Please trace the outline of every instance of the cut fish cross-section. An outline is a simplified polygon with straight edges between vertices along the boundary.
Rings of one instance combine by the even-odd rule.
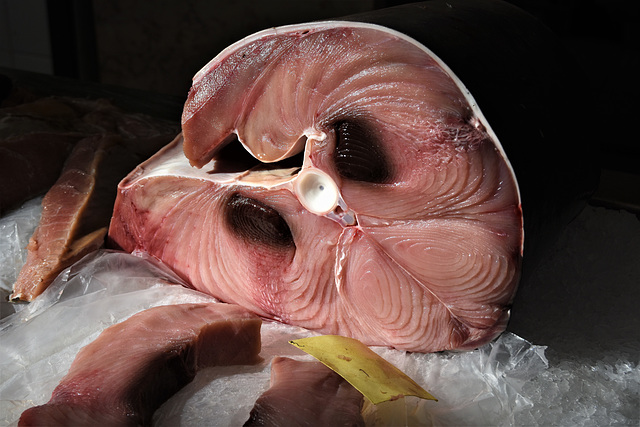
[[[524,237],[520,193],[514,172],[498,137],[464,84],[438,56],[415,39],[386,26],[349,20],[286,26],[257,33],[225,49],[196,75],[183,112],[182,133],[175,141],[139,167],[121,182],[109,233],[111,243],[128,251],[143,250],[161,259],[196,288],[227,302],[241,305],[264,317],[326,333],[350,336],[372,345],[387,345],[416,352],[474,348],[496,337],[506,326],[520,274]],[[499,7],[498,11],[535,26],[530,16]],[[375,23],[395,14],[382,11],[372,16]],[[242,145],[252,156],[230,156]],[[457,8],[476,8],[468,2],[454,2]],[[407,15],[423,6],[393,12]]]

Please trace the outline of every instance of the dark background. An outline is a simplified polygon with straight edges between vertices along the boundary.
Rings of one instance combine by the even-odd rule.
[[[152,2],[139,0],[0,0],[0,67],[32,71],[85,81],[152,92],[181,105],[188,92],[192,76],[222,49],[245,36],[269,27],[342,16],[409,2],[400,0],[328,0],[313,1],[281,0],[261,2],[250,0],[221,1],[185,0],[181,1],[161,0]],[[601,143],[602,176],[600,188],[593,198],[592,203],[640,212],[640,140],[637,129],[640,67],[638,13],[630,0],[508,0],[537,16],[560,36],[569,53],[574,55],[588,79],[589,85],[585,90],[598,122],[568,123],[567,126],[585,126],[593,129],[592,136]]]
[[[410,2],[399,0],[321,0],[317,1],[277,0],[258,2],[251,0],[220,1],[190,0],[160,0],[151,2],[138,0],[23,0],[19,2],[0,0],[0,66],[12,67],[130,87],[179,96],[185,96],[192,75],[225,47],[245,36],[268,27],[341,16]],[[632,0],[506,0],[537,16],[563,38],[570,50],[590,67],[602,84],[618,73],[624,77],[632,67],[637,67],[640,29],[636,24],[640,16],[632,6]],[[23,57],[31,54],[31,60]]]

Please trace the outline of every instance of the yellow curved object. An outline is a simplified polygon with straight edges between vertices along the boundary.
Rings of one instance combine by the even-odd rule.
[[[423,399],[438,400],[426,391],[400,370],[359,341],[351,338],[335,335],[324,335],[288,341],[293,345],[314,357],[344,378],[374,404],[398,399],[407,396],[415,396]]]

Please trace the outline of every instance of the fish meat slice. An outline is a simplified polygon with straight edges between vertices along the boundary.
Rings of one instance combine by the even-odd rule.
[[[76,131],[76,123],[81,120],[79,112],[58,98],[46,97],[0,108],[0,191],[0,214],[4,214],[9,210],[34,197],[45,193],[57,179],[69,154],[77,141],[86,136]]]
[[[27,259],[13,287],[12,300],[31,301],[41,293],[63,269],[104,244],[116,194],[117,183],[140,163],[170,141],[177,131],[167,123],[141,114],[125,113],[104,100],[90,100],[61,97],[46,97],[0,110],[0,136],[7,138],[0,141],[0,177],[3,183],[0,189],[0,211],[44,192],[42,219],[29,244]]]
[[[258,32],[228,47],[196,74],[182,115],[182,135],[121,181],[109,231],[109,244],[126,251],[144,251],[160,259],[194,287],[224,301],[241,305],[263,317],[325,333],[349,336],[365,343],[421,352],[474,348],[496,338],[507,326],[510,307],[521,276],[523,249],[535,260],[535,244],[549,227],[576,214],[576,197],[592,182],[577,170],[581,158],[582,140],[566,139],[566,120],[573,110],[555,114],[569,90],[554,38],[533,17],[506,3],[491,0],[471,1],[429,1],[336,20],[287,26]],[[532,244],[524,245],[525,230],[533,230]],[[558,176],[540,169],[562,165]]]
[[[40,194],[45,193],[57,180],[68,156],[78,140],[83,139],[82,135],[70,133],[34,132],[6,138],[0,141],[0,204],[0,214],[4,214],[21,203]],[[44,157],[42,153],[48,153]]]
[[[102,246],[107,228],[80,227],[79,217],[88,206],[91,195],[95,187],[95,174],[101,158],[106,152],[109,145],[115,143],[113,138],[94,137],[76,146],[66,163],[64,170],[52,189],[48,191],[43,200],[43,210],[39,224],[29,241],[27,259],[14,285],[11,299],[30,300],[42,293],[61,271],[90,252]],[[97,219],[94,215],[88,218]]]
[[[284,357],[275,357],[271,363],[271,387],[258,398],[244,426],[365,426],[361,412],[364,400],[363,395],[339,375],[321,363],[314,361],[300,361]]]
[[[166,142],[166,136],[144,139],[127,140],[117,135],[110,134],[92,136],[77,142],[68,158],[59,177],[45,195],[42,203],[43,209],[39,224],[29,241],[26,261],[17,278],[10,299],[15,300],[31,301],[45,290],[60,272],[87,254],[103,246],[115,199],[117,183],[133,169],[150,151]],[[144,153],[141,157],[136,151]],[[135,145],[133,151],[129,145]]]
[[[241,307],[220,303],[198,304],[194,303],[162,306],[145,310],[120,323],[105,329],[96,340],[81,349],[74,360],[69,371],[54,391],[48,403],[28,409],[21,416],[18,426],[61,425],[150,425],[154,411],[166,400],[192,380],[199,369],[219,365],[253,364],[259,362],[261,319]]]

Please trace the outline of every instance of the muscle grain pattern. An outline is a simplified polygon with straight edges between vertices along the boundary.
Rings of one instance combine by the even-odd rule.
[[[372,345],[388,345],[416,352],[474,348],[504,331],[519,277],[524,235],[519,192],[514,173],[495,134],[464,86],[439,58],[415,40],[384,27],[347,21],[332,21],[268,30],[229,47],[197,73],[183,113],[183,132],[170,147],[151,159],[121,183],[109,239],[126,250],[143,249],[167,263],[196,288],[270,318],[326,333],[352,336]],[[346,209],[351,209],[357,221],[343,223],[324,213],[307,210],[295,188],[296,178],[311,169],[335,183]],[[230,144],[242,145],[258,162],[229,160]],[[134,206],[145,206],[144,223],[137,217]],[[176,200],[162,201],[166,194],[178,194]],[[283,159],[296,159],[285,166]]]

